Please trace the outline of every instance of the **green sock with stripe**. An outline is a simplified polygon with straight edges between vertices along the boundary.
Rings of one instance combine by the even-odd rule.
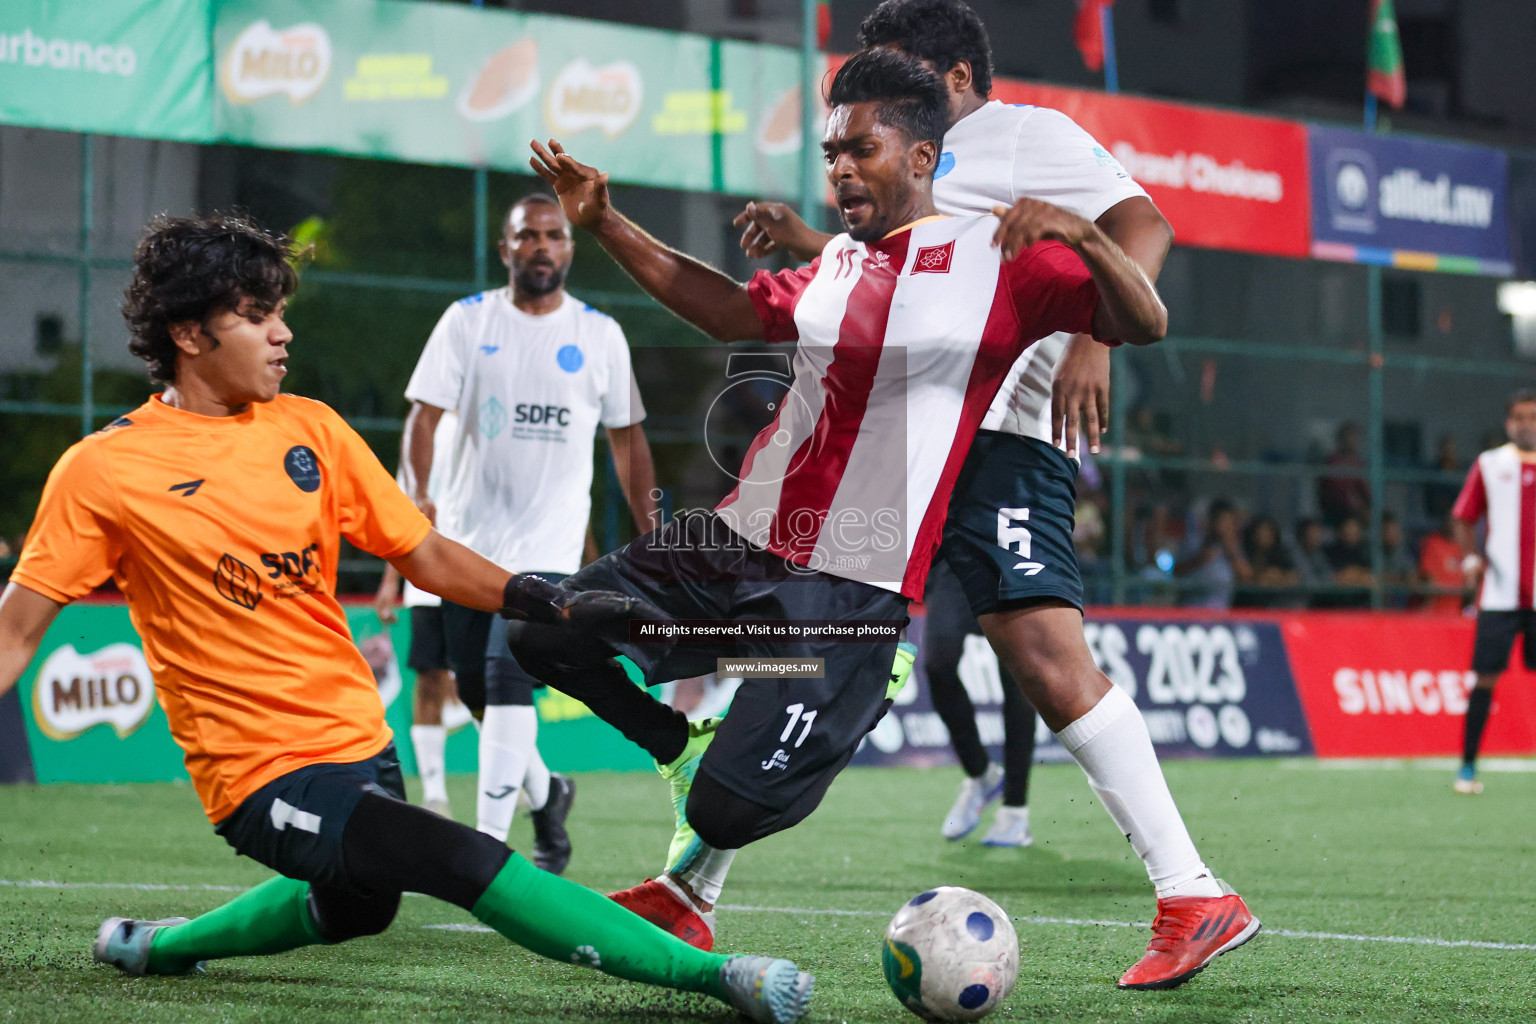
[[[540,870],[515,852],[470,911],[475,917],[511,941],[552,960],[594,967],[610,975],[634,981],[725,998],[719,975],[727,956],[704,952],[667,933],[595,891]]]
[[[147,967],[150,974],[180,974],[192,969],[199,961],[231,957],[269,955],[323,942],[308,909],[309,883],[278,876],[260,884],[218,908],[185,923],[160,929],[152,937]]]

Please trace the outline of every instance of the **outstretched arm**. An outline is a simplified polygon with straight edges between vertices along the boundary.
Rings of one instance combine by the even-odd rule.
[[[1057,240],[1071,247],[1085,263],[1097,287],[1100,299],[1093,318],[1093,333],[1100,338],[1112,338],[1131,345],[1150,345],[1167,334],[1167,311],[1146,273],[1097,225],[1069,211],[1038,200],[1023,199],[1010,208],[998,206],[992,211],[1001,221],[993,243],[1001,245],[1004,261],[1009,261],[1040,240]]]
[[[571,224],[589,231],[599,243],[643,289],[680,317],[721,342],[762,338],[764,329],[745,286],[704,263],[662,244],[609,205],[608,175],[572,159],[558,142],[551,139],[547,148],[534,140],[531,167],[554,189]]]
[[[47,630],[57,615],[62,605],[18,583],[10,582],[0,594],[0,695],[4,694],[15,684],[34,656]]]
[[[484,611],[494,611],[503,607],[503,592],[512,575],[470,549],[441,535],[434,529],[411,551],[387,560],[399,573],[419,588],[459,605]]]

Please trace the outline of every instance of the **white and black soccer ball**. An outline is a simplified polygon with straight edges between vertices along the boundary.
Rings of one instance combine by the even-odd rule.
[[[897,1000],[926,1021],[974,1021],[994,1010],[1011,991],[1018,973],[1018,943],[1016,933],[1005,912],[987,897],[966,888],[943,886],[920,893],[901,908],[886,930],[882,959],[886,979]]]

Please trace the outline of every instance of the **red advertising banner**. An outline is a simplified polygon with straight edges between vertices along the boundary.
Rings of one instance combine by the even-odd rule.
[[[1005,102],[1050,107],[1066,113],[1105,146],[1148,193],[1173,226],[1178,244],[1208,248],[1303,258],[1309,255],[1310,214],[1307,133],[1302,123],[1159,101],[995,78],[992,96]]]
[[[1282,615],[1281,626],[1296,685],[1318,757],[1405,757],[1458,755],[1461,751],[1463,718],[1474,677],[1470,670],[1474,625],[1472,620],[1448,616],[1334,613]],[[1514,666],[1499,683],[1481,751],[1488,756],[1536,753],[1536,675]],[[1518,648],[1513,662],[1521,663]]]

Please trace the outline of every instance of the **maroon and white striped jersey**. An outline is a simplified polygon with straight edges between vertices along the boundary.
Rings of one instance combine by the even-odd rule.
[[[1493,612],[1536,608],[1536,462],[1528,461],[1513,443],[1483,452],[1474,463],[1452,513],[1470,526],[1487,516],[1485,551],[1487,563],[1479,597],[1479,608]]]
[[[735,489],[715,509],[723,521],[747,542],[807,568],[918,597],[939,540],[951,490],[976,432],[1011,365],[1030,344],[1056,331],[1089,331],[1098,295],[1086,266],[1070,248],[1055,242],[1037,244],[1005,265],[991,242],[998,220],[988,217],[929,217],[875,243],[857,243],[844,233],[834,237],[810,266],[753,276],[748,288],[769,341],[797,341],[791,386],[770,423],[749,446]]]

